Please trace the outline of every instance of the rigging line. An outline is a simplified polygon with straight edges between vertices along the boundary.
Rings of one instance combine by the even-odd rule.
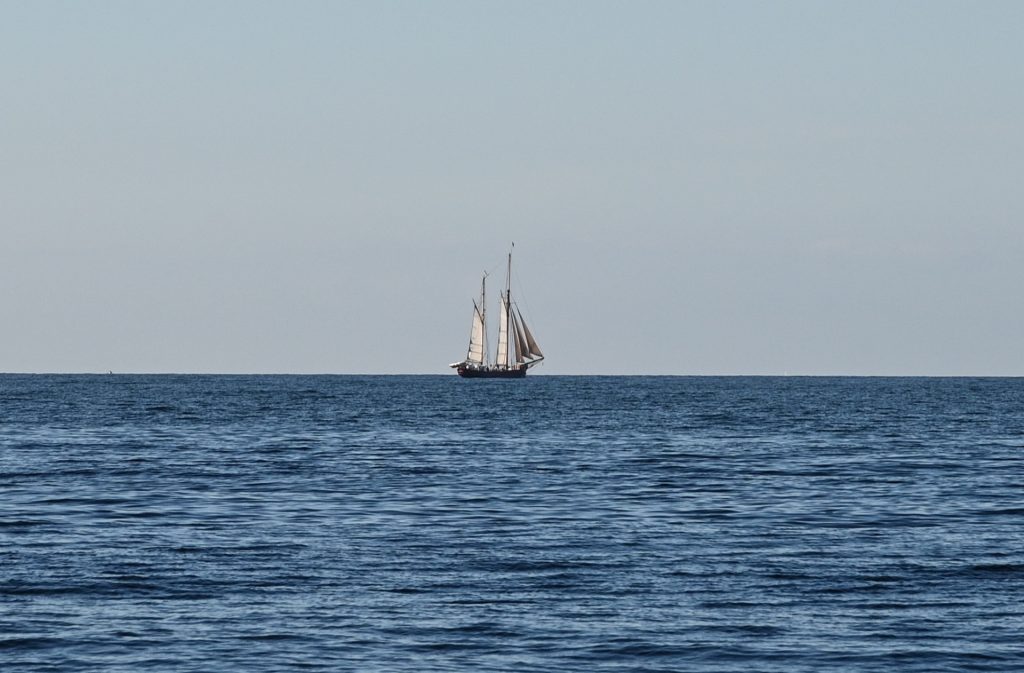
[[[522,292],[522,284],[518,272],[514,270],[512,275],[514,281],[519,288],[517,295],[518,297],[523,298],[522,302],[524,316],[530,324],[534,324],[532,316],[529,310],[528,303],[525,299],[525,293]],[[520,304],[518,300],[513,302],[518,308]]]
[[[506,256],[502,256],[499,261],[492,263],[484,272],[489,276],[496,275],[498,267],[504,268],[507,262]]]

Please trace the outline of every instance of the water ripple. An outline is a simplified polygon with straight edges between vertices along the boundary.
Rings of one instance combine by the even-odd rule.
[[[1024,434],[1024,382],[1014,379],[841,379],[536,377],[516,382],[469,382],[450,377],[1,376],[0,383],[0,669],[16,671],[482,671],[1005,671],[1023,668],[1024,539],[1020,460]]]

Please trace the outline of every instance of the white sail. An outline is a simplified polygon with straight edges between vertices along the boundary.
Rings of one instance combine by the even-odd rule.
[[[495,361],[497,365],[508,365],[508,340],[509,336],[508,315],[509,313],[504,293],[502,293],[500,300],[500,313],[497,352]]]
[[[516,308],[516,312],[518,315],[518,322],[521,326],[526,339],[525,346],[529,357],[538,357],[542,358],[543,354],[535,340],[517,307]]]
[[[474,302],[474,311],[470,342],[466,360],[471,363],[484,364],[484,324],[483,317],[479,309]]]

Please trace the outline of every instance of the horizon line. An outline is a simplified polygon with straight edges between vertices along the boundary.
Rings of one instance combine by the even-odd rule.
[[[798,374],[789,373],[769,374],[721,373],[710,374],[644,373],[618,374],[610,373],[571,373],[543,374],[537,373],[528,378],[590,377],[599,378],[1002,378],[1024,378],[1024,374],[861,374],[840,373]],[[0,372],[0,376],[211,376],[234,377],[256,376],[321,377],[331,376],[338,377],[402,377],[417,376],[459,379],[457,375],[446,373],[317,372],[222,372],[154,371],[150,372],[138,371],[116,372],[110,370],[106,371],[14,371]]]

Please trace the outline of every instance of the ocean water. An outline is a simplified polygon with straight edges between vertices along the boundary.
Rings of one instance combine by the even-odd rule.
[[[532,377],[520,381],[462,380],[454,376],[40,376],[0,375],[0,671],[410,671],[758,671],[1024,671],[1024,379]]]

